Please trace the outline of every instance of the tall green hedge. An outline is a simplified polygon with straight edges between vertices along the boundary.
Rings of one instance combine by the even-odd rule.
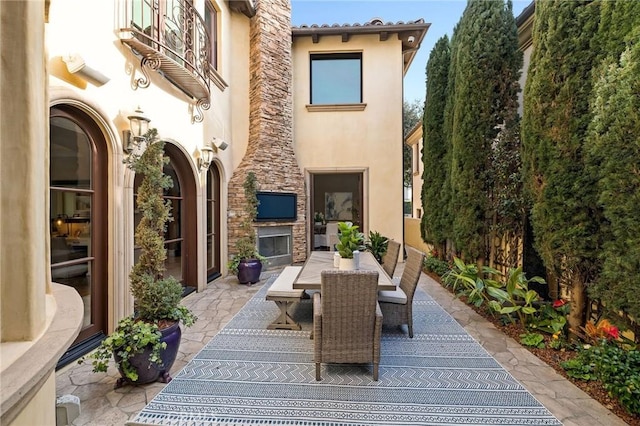
[[[557,276],[564,275],[570,283],[573,300],[570,321],[573,326],[582,325],[584,318],[585,286],[598,274],[599,266],[597,255],[602,242],[599,230],[602,216],[597,202],[596,177],[591,169],[584,166],[584,142],[591,117],[589,110],[592,89],[591,70],[600,57],[599,51],[591,47],[593,35],[598,31],[599,3],[588,1],[538,1],[536,5],[535,24],[533,34],[533,51],[525,90],[522,132],[524,168],[528,190],[532,200],[532,224],[535,236],[535,245],[548,270]]]
[[[492,145],[499,132],[500,126],[513,125],[506,118],[513,116],[512,110],[516,108],[519,70],[522,64],[522,54],[518,49],[516,24],[512,11],[511,2],[474,0],[469,1],[453,37],[452,60],[449,83],[453,81],[450,103],[446,111],[451,137],[451,208],[453,212],[453,239],[456,247],[466,259],[483,259],[488,258],[488,242],[494,218],[490,200],[493,182],[491,155]]]
[[[446,160],[447,156],[447,145],[445,141],[444,126],[444,112],[446,103],[448,75],[451,56],[449,40],[446,35],[438,40],[431,52],[426,69],[427,75],[425,105],[423,120],[423,137],[424,143],[422,157],[423,165],[423,184],[421,196],[423,211],[421,230],[423,240],[442,248],[447,240],[446,224],[450,214],[447,208],[445,188],[446,177],[448,173]],[[444,255],[444,250],[438,251]]]
[[[600,252],[603,272],[589,289],[590,296],[603,301],[606,307],[614,311],[622,311],[640,319],[640,216],[640,86],[640,2],[608,1],[601,3],[601,19],[597,43],[602,47],[606,56],[602,67],[598,69],[592,101],[593,119],[587,141],[589,166],[597,176],[598,200],[602,206],[606,220],[601,230],[605,240]]]

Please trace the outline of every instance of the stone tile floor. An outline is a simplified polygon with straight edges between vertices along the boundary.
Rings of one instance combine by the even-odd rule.
[[[455,298],[437,282],[423,273],[419,285],[462,325],[493,357],[566,426],[625,425],[623,421],[553,370],[514,340],[506,336],[474,311]],[[162,382],[138,387],[128,386],[115,390],[114,385],[119,375],[113,364],[106,373],[92,373],[90,365],[72,363],[56,373],[57,395],[73,394],[81,399],[81,413],[72,425],[123,425],[132,418],[165,386]],[[222,278],[210,283],[204,292],[190,294],[183,302],[192,309],[199,319],[194,326],[184,330],[179,354],[172,369],[174,376],[216,334],[255,293],[271,274],[278,274],[279,270],[268,270],[263,273],[263,280],[252,286],[240,285],[234,276]],[[400,262],[394,275],[401,276],[404,264]]]

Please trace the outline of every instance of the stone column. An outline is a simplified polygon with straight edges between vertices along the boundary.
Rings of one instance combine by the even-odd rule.
[[[0,133],[0,246],[2,251],[0,272],[1,312],[1,342],[33,340],[43,330],[46,318],[45,295],[50,292],[47,266],[48,250],[48,219],[49,143],[47,85],[47,78],[45,65],[46,55],[44,44],[44,19],[45,9],[43,1],[0,1],[0,44],[1,48],[0,97],[2,103]]]
[[[78,334],[82,324],[83,312],[82,299],[72,287],[50,284],[49,239],[49,114],[46,66],[45,29],[48,1],[31,0],[27,1],[0,1],[0,280],[0,407],[0,424],[55,424],[55,367],[58,360]]]
[[[254,171],[261,191],[293,192],[297,194],[297,222],[283,224],[293,225],[293,262],[301,261],[306,258],[306,222],[305,218],[306,198],[303,175],[297,162],[293,147],[292,63],[291,8],[289,0],[257,0],[256,5],[256,15],[251,19],[250,38],[250,125],[248,147],[243,159],[231,178],[229,184],[229,253],[234,254],[235,242],[239,236],[239,226],[243,213],[244,200],[243,183],[248,171]],[[258,226],[270,226],[275,224],[266,223]]]

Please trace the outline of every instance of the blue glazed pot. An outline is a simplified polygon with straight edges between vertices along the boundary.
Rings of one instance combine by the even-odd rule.
[[[262,268],[262,264],[260,260],[256,259],[244,259],[246,260],[241,260],[238,266],[238,272],[237,276],[240,283],[243,284],[252,283],[250,284],[256,283],[260,280],[260,276]]]
[[[138,380],[134,381],[129,380],[124,374],[119,365],[120,357],[114,354],[114,358],[121,376],[118,380],[115,387],[118,388],[128,383],[137,385],[151,383],[160,380],[164,383],[168,383],[171,379],[170,370],[175,361],[178,351],[181,339],[181,330],[178,321],[172,325],[160,331],[162,335],[160,341],[167,344],[166,348],[160,351],[160,357],[162,361],[162,365],[149,362],[149,356],[151,352],[150,347],[141,353],[137,354],[130,358],[130,364],[138,371]]]

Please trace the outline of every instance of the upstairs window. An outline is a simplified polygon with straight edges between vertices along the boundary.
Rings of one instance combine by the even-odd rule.
[[[311,84],[311,104],[358,104],[362,103],[362,53],[335,53],[331,54],[311,54],[310,58],[311,62],[310,78]]]
[[[206,3],[204,21],[205,21],[205,25],[209,35],[210,43],[209,61],[212,68],[218,71],[217,52],[217,11],[211,3],[208,0]]]

